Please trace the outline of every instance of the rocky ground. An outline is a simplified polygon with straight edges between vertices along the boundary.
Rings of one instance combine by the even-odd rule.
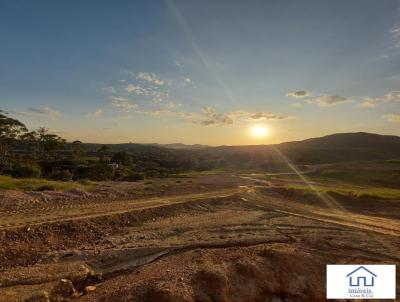
[[[213,175],[182,179],[165,179],[149,183],[117,184],[113,198],[76,198],[71,201],[48,197],[34,202],[10,197],[3,203],[8,205],[0,214],[0,301],[197,301],[240,302],[325,301],[325,264],[345,263],[354,264],[379,263],[400,264],[400,221],[398,216],[400,204],[394,201],[367,201],[364,206],[359,200],[321,200],[315,197],[292,196],[270,184],[230,175]],[[113,187],[111,183],[104,185]]]

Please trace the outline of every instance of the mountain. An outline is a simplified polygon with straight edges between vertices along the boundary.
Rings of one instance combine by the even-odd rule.
[[[282,162],[289,160],[295,163],[305,164],[371,160],[400,159],[400,137],[396,136],[374,134],[362,132],[356,133],[341,133],[329,135],[322,137],[271,145],[228,146],[212,147],[200,150],[201,153],[212,158],[224,157],[230,161],[240,160],[245,161],[257,161]]]
[[[168,157],[175,156],[181,158],[193,157],[202,162],[207,162],[219,166],[235,166],[240,165],[245,167],[249,167],[267,163],[284,163],[288,160],[297,164],[314,164],[353,161],[376,160],[400,159],[400,137],[389,135],[383,135],[361,132],[356,133],[341,133],[324,136],[322,137],[271,145],[227,146],[212,147],[198,144],[194,145],[188,145],[179,143],[171,144],[140,144],[136,143],[118,144],[107,144],[110,153],[114,152],[125,151],[133,155],[141,155],[151,158],[151,157],[158,158],[163,156]],[[95,153],[102,145],[100,144],[83,144],[84,150]],[[72,148],[71,143],[66,146]]]
[[[210,147],[206,145],[196,144],[191,145],[180,143],[162,144],[160,144],[154,143],[156,144],[151,144],[151,145],[163,147],[171,149],[188,150],[196,150],[205,148]]]
[[[344,133],[334,134],[318,138],[314,138],[301,141],[283,143],[277,146],[281,151],[295,162],[320,163],[340,162],[351,161],[375,160],[400,159],[400,137],[396,136],[375,134],[362,132],[356,133]]]
[[[313,138],[301,141],[288,142],[280,144],[281,147],[290,148],[296,147],[309,148],[313,148],[346,149],[389,149],[393,148],[396,149],[400,148],[400,137],[391,135],[382,135],[370,133],[362,132],[355,133],[339,133],[317,138]]]

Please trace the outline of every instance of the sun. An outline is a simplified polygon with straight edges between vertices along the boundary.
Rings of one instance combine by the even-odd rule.
[[[256,125],[250,128],[250,133],[254,138],[261,139],[267,137],[269,133],[269,128],[263,125]]]

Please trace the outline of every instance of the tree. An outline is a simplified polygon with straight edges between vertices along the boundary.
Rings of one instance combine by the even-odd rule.
[[[24,133],[24,134],[20,136],[20,138],[28,147],[31,153],[31,156],[33,160],[36,160],[37,158],[37,154],[39,147],[39,137],[38,133],[34,131],[29,131],[31,132]]]
[[[132,164],[132,158],[127,152],[121,151],[122,152],[118,152],[112,156],[112,162],[119,163],[117,164],[122,164],[128,166]]]
[[[17,140],[21,134],[27,131],[26,126],[21,122],[15,119],[8,117],[4,111],[0,110],[0,161],[5,162],[9,151],[11,147]]]
[[[54,155],[55,151],[63,147],[66,141],[62,138],[55,134],[50,134],[48,129],[44,127],[40,127],[37,132],[39,136],[39,143],[40,151],[42,155],[43,158],[45,158],[52,154]]]
[[[105,153],[109,151],[109,147],[106,145],[104,145],[100,147],[97,151],[100,155],[100,161],[104,161]]]
[[[79,160],[80,160],[81,157],[83,153],[83,149],[82,142],[78,140],[72,142],[72,154],[74,159]]]

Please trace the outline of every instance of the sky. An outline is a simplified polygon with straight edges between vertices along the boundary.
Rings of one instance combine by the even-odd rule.
[[[0,0],[0,108],[23,122],[32,130],[43,126],[71,141],[106,143],[175,143],[221,145],[269,144],[320,136],[341,132],[367,132],[400,135],[400,2],[396,0],[251,0],[247,1],[231,0],[158,0],[141,1],[65,0]],[[251,136],[253,127],[266,127],[269,135]]]

